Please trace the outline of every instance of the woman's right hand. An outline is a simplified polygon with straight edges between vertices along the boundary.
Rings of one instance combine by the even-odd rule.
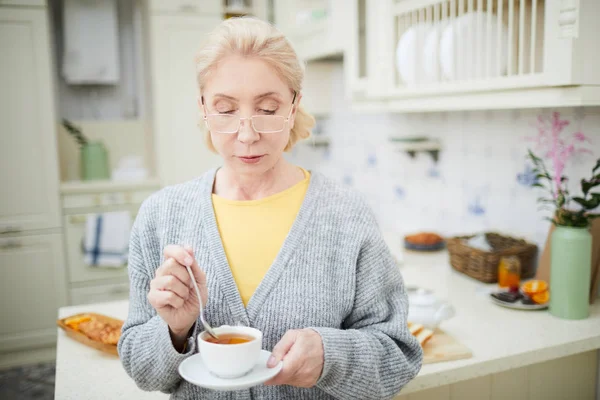
[[[206,275],[198,266],[191,248],[174,245],[170,245],[164,248],[164,257],[165,261],[156,271],[155,277],[150,284],[150,290],[147,297],[150,303],[154,307],[158,314],[168,325],[174,342],[180,343],[186,339],[189,332],[199,315],[199,303],[192,282],[185,265],[190,266],[197,283],[202,299],[202,304],[206,305],[207,299]]]

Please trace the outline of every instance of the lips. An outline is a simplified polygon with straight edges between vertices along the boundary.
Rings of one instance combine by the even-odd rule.
[[[259,155],[257,156],[238,156],[238,157],[241,161],[245,163],[250,164],[258,163],[264,156],[265,155]]]

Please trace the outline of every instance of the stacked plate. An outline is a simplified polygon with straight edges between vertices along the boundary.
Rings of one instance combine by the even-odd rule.
[[[442,80],[466,80],[500,76],[506,74],[508,59],[508,31],[504,23],[499,23],[497,17],[486,12],[478,11],[465,14],[451,21],[442,21],[437,24],[418,23],[406,30],[399,40],[396,51],[396,58],[398,73],[406,85],[421,83],[436,82]]]

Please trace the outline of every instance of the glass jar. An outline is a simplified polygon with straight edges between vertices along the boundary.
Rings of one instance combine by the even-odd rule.
[[[521,266],[520,259],[516,256],[505,256],[501,257],[498,268],[498,286],[505,288],[518,288],[520,284],[521,270]]]

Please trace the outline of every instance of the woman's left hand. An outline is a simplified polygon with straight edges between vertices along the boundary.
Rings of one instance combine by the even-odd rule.
[[[324,361],[324,353],[322,340],[320,334],[311,329],[304,329],[300,330],[291,330],[286,333],[273,349],[272,355],[267,364],[270,369],[275,366],[283,359],[283,368],[275,377],[265,383],[267,385],[289,385],[298,387],[309,388],[314,386],[320,378],[323,369]]]

